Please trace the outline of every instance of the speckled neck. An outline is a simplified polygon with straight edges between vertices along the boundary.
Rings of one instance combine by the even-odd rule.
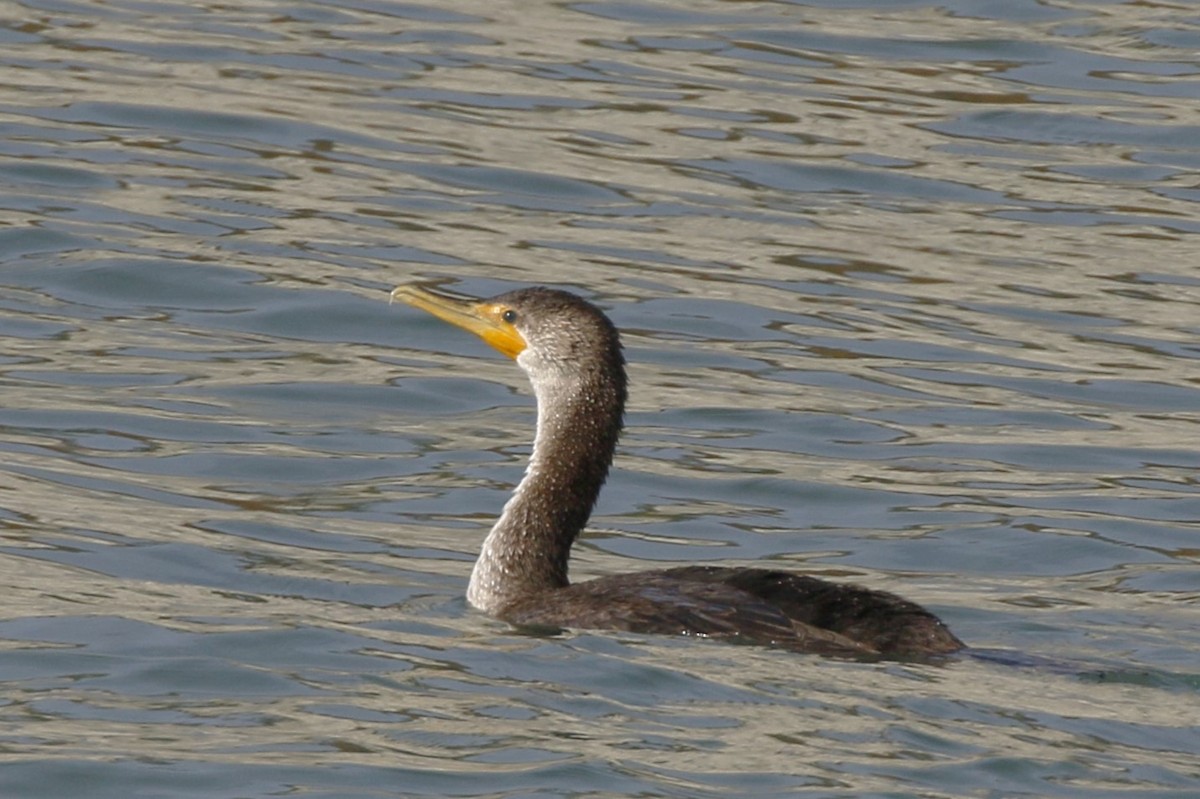
[[[484,542],[470,580],[467,597],[470,604],[490,614],[501,615],[505,607],[515,601],[568,585],[568,560],[571,546],[587,522],[608,472],[621,428],[627,384],[619,349],[601,362],[556,367],[539,361],[536,355],[522,356],[517,361],[529,375],[538,402],[537,431],[532,454],[524,476]]]

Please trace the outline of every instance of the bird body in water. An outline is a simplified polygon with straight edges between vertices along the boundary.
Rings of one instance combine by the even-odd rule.
[[[516,362],[528,374],[538,403],[536,437],[527,470],[484,542],[469,583],[467,599],[475,608],[516,625],[694,635],[778,646],[798,651],[853,657],[919,658],[951,653],[964,646],[935,615],[916,604],[890,593],[774,569],[692,566],[603,577],[579,583],[568,582],[569,551],[587,521],[609,470],[622,426],[627,389],[624,359],[617,329],[599,309],[574,294],[542,287],[525,288],[482,300],[454,298],[412,284],[395,288],[391,296],[476,334]]]

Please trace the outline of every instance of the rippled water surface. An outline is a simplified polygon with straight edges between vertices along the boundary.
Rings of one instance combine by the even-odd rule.
[[[1200,793],[1200,445],[1200,13],[1192,4],[1008,0],[769,2],[395,3],[384,0],[231,4],[72,0],[4,4],[0,20],[0,584],[0,794],[6,798],[520,796],[1194,797]],[[534,416],[520,370],[473,338],[387,299],[387,288],[418,279],[481,295],[535,282],[574,288],[604,306],[624,331],[634,387],[623,450],[573,568],[577,577],[679,562],[767,562],[895,590],[934,608],[980,653],[939,666],[845,662],[700,641],[602,634],[526,637],[468,610],[461,596],[478,543],[523,467]]]

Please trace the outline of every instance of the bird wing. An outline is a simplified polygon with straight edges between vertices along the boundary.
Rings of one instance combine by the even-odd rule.
[[[830,655],[860,656],[876,654],[873,650],[841,634],[792,619],[776,605],[727,582],[689,579],[670,570],[619,575],[579,583],[511,605],[500,616],[516,625],[562,628],[622,630],[650,634],[677,634],[779,646],[800,651]]]

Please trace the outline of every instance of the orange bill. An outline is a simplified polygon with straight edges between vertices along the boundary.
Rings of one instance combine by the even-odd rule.
[[[511,358],[516,358],[527,346],[524,339],[514,326],[502,319],[508,307],[502,304],[474,299],[462,299],[438,293],[417,285],[401,285],[392,291],[390,296],[393,301],[400,301],[425,311],[445,321],[475,334],[499,351]]]

